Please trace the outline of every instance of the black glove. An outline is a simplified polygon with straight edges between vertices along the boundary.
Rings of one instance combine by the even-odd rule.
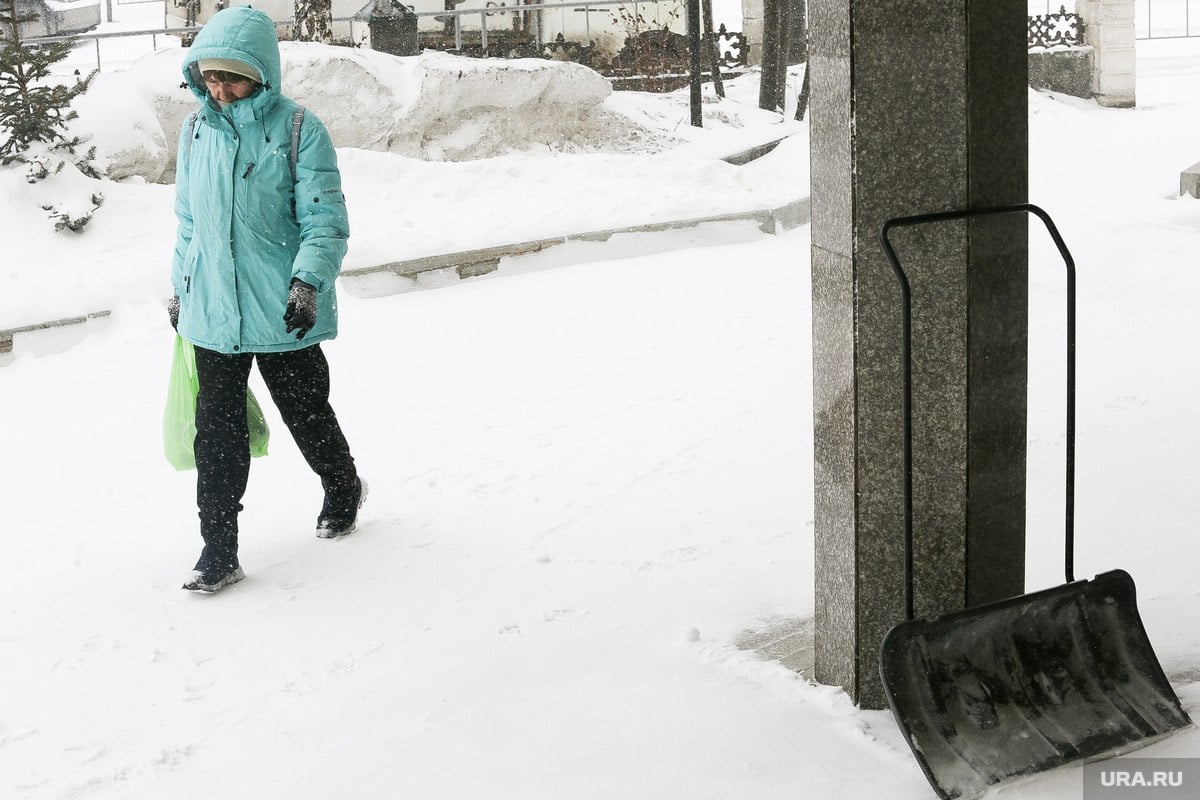
[[[283,319],[286,325],[286,332],[290,333],[295,329],[297,340],[302,339],[307,332],[315,325],[317,312],[316,288],[298,279],[293,278],[289,292],[287,306]]]
[[[172,328],[177,330],[179,320],[180,306],[180,298],[176,295],[171,298],[167,305],[167,310]]]

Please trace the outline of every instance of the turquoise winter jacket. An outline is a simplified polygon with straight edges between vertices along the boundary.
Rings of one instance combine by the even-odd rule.
[[[180,301],[178,334],[195,345],[223,353],[280,352],[300,349],[337,335],[335,283],[347,248],[348,220],[335,151],[323,123],[307,110],[301,128],[295,185],[289,166],[293,113],[299,105],[280,94],[280,57],[274,25],[266,13],[246,7],[232,7],[216,13],[197,36],[183,63],[184,80],[202,104],[192,129],[184,122],[177,153],[176,212],[179,223],[171,279]],[[265,80],[259,92],[222,109],[208,96],[196,62],[212,58],[236,59],[256,67]],[[300,340],[286,332],[283,320],[291,279],[297,278],[317,288],[318,310],[315,327]]]

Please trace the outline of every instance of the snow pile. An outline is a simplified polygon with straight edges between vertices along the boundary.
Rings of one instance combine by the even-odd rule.
[[[782,206],[807,196],[807,134],[792,137],[767,156],[741,168],[702,156],[649,157],[620,154],[517,154],[468,162],[430,162],[352,148],[339,149],[338,157],[348,201],[352,232],[344,270],[358,269],[396,261],[588,231]],[[0,169],[0,217],[24,234],[9,241],[0,270],[0,330],[111,309],[129,300],[165,301],[171,291],[167,277],[175,233],[172,186],[132,178],[122,181],[85,181],[106,198],[83,234],[57,233],[40,204],[58,197],[32,199],[22,169]]]
[[[90,221],[92,215],[103,202],[102,184],[84,172],[89,169],[87,162],[72,163],[72,157],[40,143],[36,143],[25,152],[25,194],[34,206],[46,212],[55,223],[55,230],[82,231]]]
[[[606,112],[601,106],[612,90],[607,81],[583,65],[539,59],[483,60],[430,51],[415,57],[403,58],[368,50],[355,50],[349,54],[316,44],[283,44],[285,91],[299,102],[313,109],[326,121],[337,146],[386,151],[424,160],[459,161],[491,157],[543,145],[555,150],[599,150],[638,133],[636,124]]]
[[[0,330],[31,325],[108,310],[118,301],[161,303],[169,293],[170,248],[174,242],[173,186],[148,185],[138,177],[124,182],[87,180],[68,166],[61,175],[38,184],[27,184],[24,169],[17,165],[0,169],[0,214],[6,230],[20,235],[7,236],[0,270]],[[103,195],[104,201],[83,233],[55,232],[55,222],[40,206],[52,203],[62,209],[79,209],[95,192]]]
[[[807,196],[807,137],[796,136],[759,163],[738,167],[713,159],[651,158],[602,153],[532,157],[522,153],[464,163],[438,163],[349,149],[339,151],[339,162],[347,189],[352,235],[345,270],[440,254],[608,229],[761,209],[778,208]]]
[[[115,181],[136,175],[150,181],[173,180],[174,150],[182,121],[196,105],[195,98],[181,85],[180,66],[182,50],[166,50],[138,61],[137,68],[118,72],[103,72],[94,76],[87,92],[77,98],[74,105],[79,117],[71,126],[71,132],[86,140],[88,146],[96,146],[96,165]]]
[[[455,161],[478,159],[535,148],[566,152],[638,149],[661,149],[661,139],[625,116],[607,111],[602,104],[612,91],[607,81],[590,69],[574,63],[537,59],[479,60],[430,51],[415,57],[399,57],[374,51],[286,41],[281,46],[284,93],[311,109],[327,125],[337,146],[390,152],[422,160]],[[180,67],[187,51],[171,48],[143,57],[125,71],[100,74],[78,106],[80,118],[73,130],[93,139],[109,178],[119,179],[136,175],[152,181],[172,181],[175,143],[182,124],[197,102],[181,82]],[[129,130],[112,126],[113,117],[128,121]]]

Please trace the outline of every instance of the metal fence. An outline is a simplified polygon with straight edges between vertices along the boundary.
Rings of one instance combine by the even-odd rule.
[[[506,7],[493,4],[482,7],[412,13],[418,18],[431,17],[449,23],[443,36],[454,50],[474,55],[490,54],[498,40],[506,42],[510,30],[489,31],[488,17],[500,13],[519,13],[576,9],[586,11],[590,9],[610,7],[631,7],[637,16],[640,3],[627,0],[576,0],[562,3],[533,3]],[[102,42],[133,37],[150,37],[151,50],[177,45],[179,40],[189,41],[203,26],[189,26],[103,33],[86,33],[69,36],[41,37],[24,40],[29,44],[47,43],[74,40],[82,47],[94,47],[96,70],[103,70],[104,60]],[[729,32],[723,24],[707,38],[716,50],[721,69],[733,69],[746,66],[748,61],[748,47],[741,32]],[[559,35],[556,40],[545,41],[535,22],[533,29],[527,32],[532,44],[519,55],[550,57],[584,47],[583,43],[566,41]],[[291,37],[294,23],[293,19],[275,22],[282,38]],[[362,17],[339,17],[333,21],[366,26],[369,19]],[[478,27],[465,28],[464,21],[478,18]],[[434,36],[426,31],[418,31],[418,38]],[[536,21],[538,14],[530,13],[530,18]],[[584,30],[589,37],[591,33],[589,28]]]
[[[1156,39],[1193,37],[1200,36],[1200,0],[1135,0],[1135,23],[1138,39]]]
[[[524,15],[528,14],[533,27],[529,32],[536,50],[555,44],[546,40],[538,25],[539,11],[556,11],[561,14],[568,10],[581,10],[584,14],[586,40],[592,38],[590,9],[596,8],[632,6],[635,18],[639,16],[639,3],[626,0],[585,0],[577,2],[543,3],[525,4],[515,3],[511,6],[490,2],[486,7],[420,12],[409,12],[418,18],[433,18],[442,21],[449,16],[453,17],[452,26],[455,50],[464,50],[466,46],[464,20],[478,16],[479,46],[485,54],[489,49],[489,38],[488,17],[497,14],[510,13]],[[471,35],[477,31],[472,27]],[[357,20],[366,23],[365,19]],[[418,31],[419,35],[426,32]]]
[[[1132,0],[1134,13],[1134,28],[1139,39],[1200,37],[1200,0]],[[1074,17],[1075,9],[1075,0],[1028,0],[1028,12],[1030,16],[1030,47],[1054,47],[1054,28],[1048,25],[1051,19],[1065,13]],[[1049,36],[1043,35],[1043,28]],[[1063,44],[1071,43],[1063,40]]]
[[[1060,7],[1071,13],[1076,11],[1075,4],[1075,0],[1028,0],[1027,7],[1029,16],[1044,15],[1057,11]]]
[[[199,26],[189,28],[161,28],[103,33],[87,33],[64,36],[40,37],[24,39],[23,44],[32,45],[71,41],[77,42],[76,53],[87,47],[94,47],[96,69],[101,71],[103,62],[101,42],[136,37],[149,37],[152,51],[156,51],[162,46],[177,46],[179,37],[194,34],[199,31]],[[68,59],[68,66],[77,66],[74,59]]]
[[[1077,13],[1069,12],[1063,4],[1057,12],[1033,15],[1028,17],[1028,49],[1046,49],[1063,46],[1069,47],[1082,45],[1083,25]]]
[[[531,3],[527,1],[507,6],[503,3],[489,2],[486,7],[422,12],[412,12],[416,18],[431,18],[450,23],[442,37],[445,44],[455,51],[476,55],[503,55],[511,48],[514,55],[553,57],[562,57],[589,63],[588,51],[594,48],[590,10],[606,8],[632,9],[632,19],[641,19],[639,6],[653,4],[626,0],[576,0],[553,3]],[[747,66],[749,51],[743,33],[728,31],[723,23],[718,30],[705,36],[715,50],[720,67],[724,69],[734,69]],[[585,22],[583,41],[566,40],[561,32],[551,41],[539,27],[539,11],[556,11],[560,14],[569,10],[582,11]],[[522,16],[529,21],[519,33],[505,26],[494,32],[488,27],[488,17],[506,13]],[[438,38],[436,34],[418,29],[418,41],[424,37],[427,42]],[[524,35],[525,46],[512,48],[514,34]],[[478,15],[478,27],[466,27]],[[502,38],[498,50],[492,47],[496,38]],[[646,33],[658,30],[653,26],[646,26]],[[444,41],[452,35],[452,41]]]
[[[160,39],[164,46],[174,46],[179,40],[188,41],[202,29],[202,25],[185,26],[104,33],[84,33],[67,36],[36,37],[23,40],[28,44],[35,44],[72,41],[88,46],[94,46],[96,70],[104,70],[101,42],[134,37],[151,37],[151,47],[154,52],[160,48]],[[487,7],[420,12],[411,12],[415,17],[452,18],[455,49],[465,49],[464,17],[479,18],[479,28],[470,32],[486,52],[489,46],[488,17],[503,11],[515,11],[518,7],[505,8],[492,5]],[[637,14],[638,3],[625,0],[592,0],[584,2],[544,3],[519,6],[520,12],[532,12],[542,10],[563,10],[576,7],[584,9],[612,6],[632,6]],[[294,27],[294,19],[275,21],[282,38],[291,38]],[[367,24],[367,17],[336,17],[334,22]],[[541,42],[541,32],[534,30],[533,35],[539,49],[556,44]],[[175,41],[170,41],[165,37],[174,37]]]

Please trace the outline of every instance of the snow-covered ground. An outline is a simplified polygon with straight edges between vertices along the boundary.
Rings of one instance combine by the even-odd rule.
[[[807,226],[773,238],[743,224],[715,225],[698,248],[647,234],[579,251],[575,265],[549,253],[506,261],[494,276],[375,299],[342,293],[342,335],[329,345],[334,401],[372,494],[353,537],[326,542],[311,535],[321,492],[269,404],[273,453],[254,462],[241,525],[245,582],[211,598],[178,589],[198,551],[193,474],[172,472],[161,455],[160,425],[172,338],[161,303],[173,229],[169,187],[129,181],[113,185],[92,225],[79,237],[46,238],[41,214],[5,218],[4,309],[71,314],[111,300],[108,321],[21,339],[0,376],[6,580],[0,581],[0,798],[657,798],[932,797],[931,791],[887,712],[857,710],[839,690],[818,685],[735,644],[743,632],[812,616],[811,372]],[[1178,171],[1198,160],[1200,44],[1165,42],[1141,47],[1137,110],[1107,110],[1073,99],[1031,93],[1031,198],[1054,214],[1080,265],[1079,575],[1123,566],[1137,578],[1142,612],[1160,658],[1193,718],[1200,712],[1200,556],[1194,542],[1200,304],[1200,201],[1177,197]],[[494,243],[490,208],[514,239],[528,239],[547,216],[598,228],[713,207],[718,162],[696,156],[710,177],[664,167],[668,154],[515,153],[453,164],[344,148],[358,262]],[[1029,587],[1061,581],[1060,269],[1047,242],[1033,235]],[[740,168],[747,201],[770,205],[807,172],[803,132],[758,165]],[[1003,798],[1079,798],[1081,769],[1069,767],[998,791]],[[1196,756],[1200,734],[1193,729],[1143,751],[1143,755]],[[687,115],[678,97],[638,99],[647,112]],[[100,293],[85,272],[111,279],[122,291]],[[372,194],[406,204],[398,214],[362,198]],[[64,274],[47,297],[41,272]]]

